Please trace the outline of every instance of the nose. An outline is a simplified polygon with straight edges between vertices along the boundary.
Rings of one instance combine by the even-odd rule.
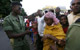
[[[79,5],[77,4],[73,5],[76,7]]]

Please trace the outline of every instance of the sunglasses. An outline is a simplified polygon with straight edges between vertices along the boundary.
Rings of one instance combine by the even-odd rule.
[[[18,10],[22,10],[21,6],[20,8],[19,6]]]

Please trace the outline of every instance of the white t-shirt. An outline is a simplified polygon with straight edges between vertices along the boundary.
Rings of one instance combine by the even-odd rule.
[[[45,28],[44,16],[40,17],[37,18],[38,26],[38,32],[41,37],[43,36],[44,26]]]

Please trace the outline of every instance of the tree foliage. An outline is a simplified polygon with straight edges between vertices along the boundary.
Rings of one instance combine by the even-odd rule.
[[[8,15],[10,14],[11,10],[11,9],[10,5],[12,1],[18,1],[19,2],[23,0],[0,0],[0,18],[2,15],[2,19],[3,18]]]

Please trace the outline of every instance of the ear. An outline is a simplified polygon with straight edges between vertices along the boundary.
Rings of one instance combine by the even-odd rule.
[[[72,9],[72,6],[69,7]]]

